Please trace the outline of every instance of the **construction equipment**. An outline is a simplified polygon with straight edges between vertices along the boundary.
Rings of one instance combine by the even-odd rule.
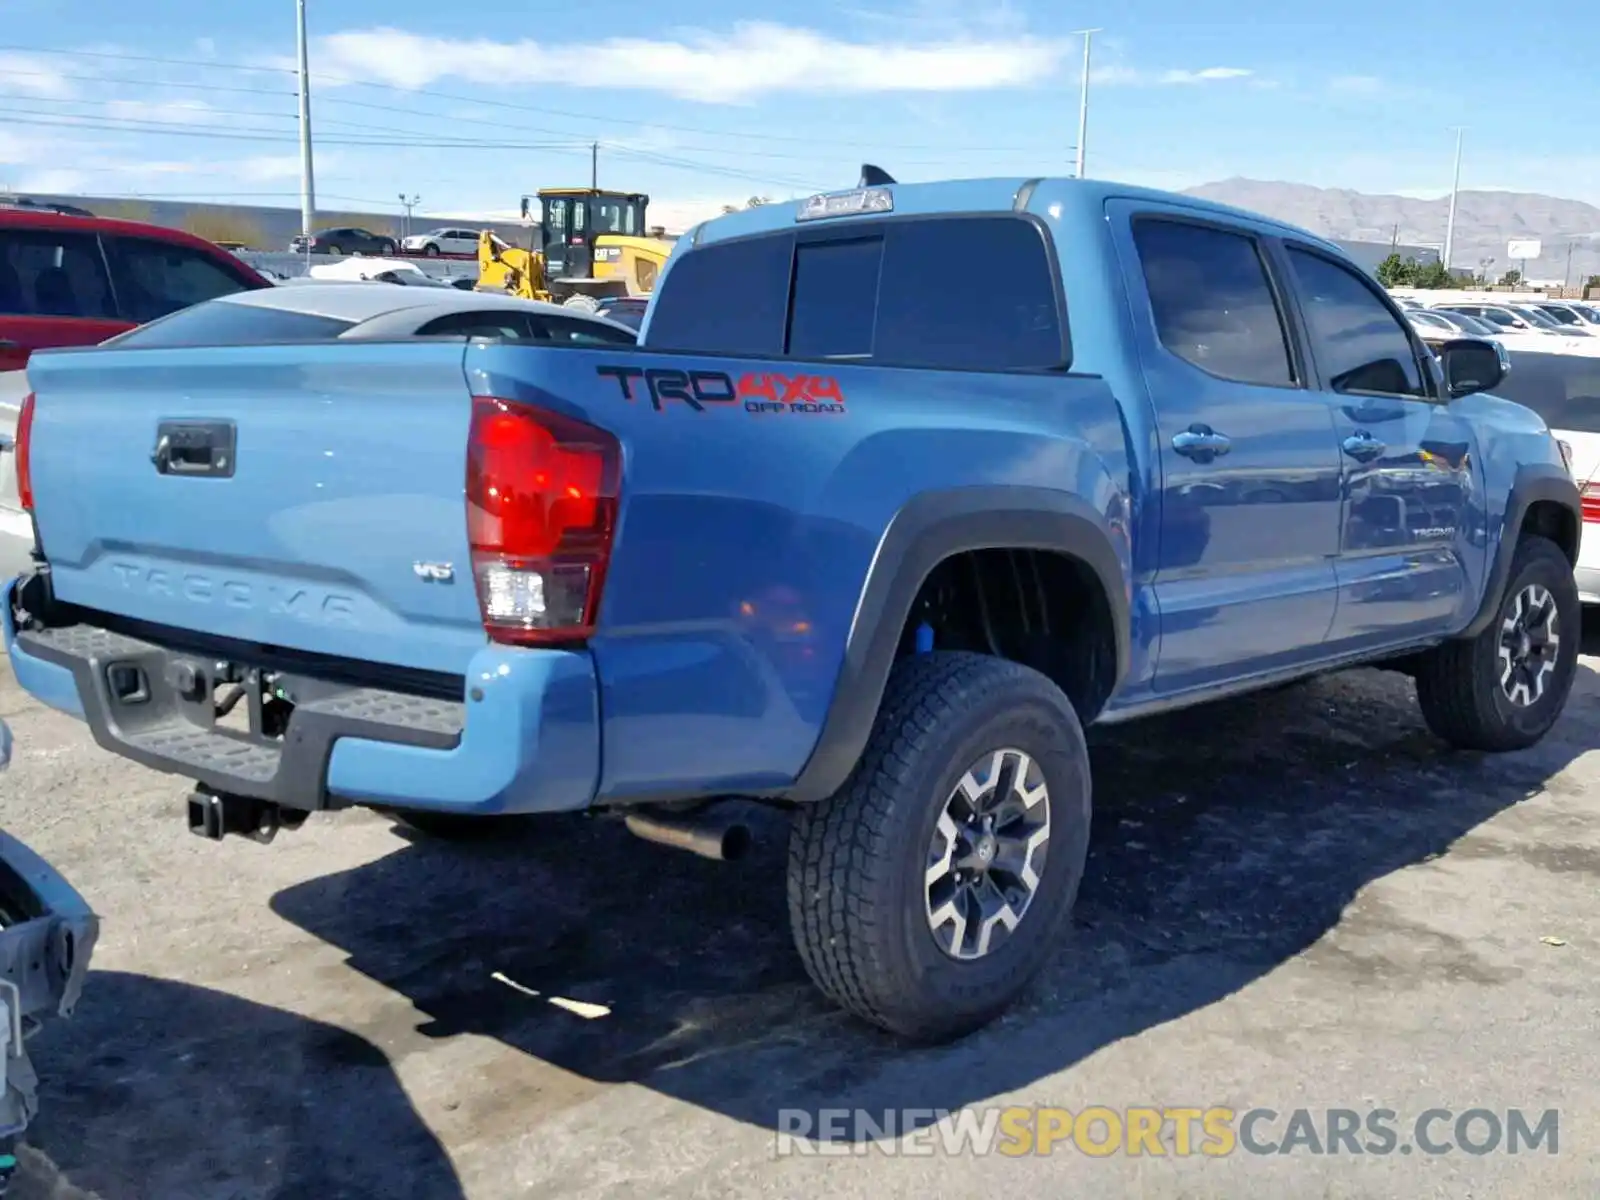
[[[480,234],[478,291],[505,291],[525,298],[552,301],[594,312],[603,298],[649,295],[673,245],[661,229],[648,229],[645,222],[649,196],[590,188],[551,188],[522,199],[522,219],[531,220],[533,199],[539,204],[538,249],[513,246],[487,229]]]

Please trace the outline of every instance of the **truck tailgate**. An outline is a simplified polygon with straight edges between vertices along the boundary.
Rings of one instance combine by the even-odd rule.
[[[463,493],[471,405],[460,342],[345,343],[36,354],[28,370],[36,401],[30,457],[36,521],[59,600],[149,623],[266,645],[430,671],[460,673],[485,639],[472,579]]]

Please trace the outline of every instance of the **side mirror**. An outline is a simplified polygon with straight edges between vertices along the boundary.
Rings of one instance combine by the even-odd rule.
[[[1493,389],[1499,385],[1507,373],[1497,349],[1491,342],[1474,338],[1457,338],[1444,343],[1437,351],[1442,364],[1448,392],[1452,399]]]

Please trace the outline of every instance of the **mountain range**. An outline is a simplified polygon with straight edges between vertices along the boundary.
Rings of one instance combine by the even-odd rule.
[[[1495,278],[1524,264],[1508,259],[1507,244],[1511,239],[1539,239],[1541,256],[1526,262],[1525,275],[1531,281],[1581,281],[1600,272],[1600,206],[1536,193],[1461,190],[1458,195],[1452,266],[1478,271],[1485,268]],[[1232,178],[1187,189],[1189,194],[1262,213],[1330,238],[1442,248],[1448,218],[1449,198],[1419,199],[1292,183]]]

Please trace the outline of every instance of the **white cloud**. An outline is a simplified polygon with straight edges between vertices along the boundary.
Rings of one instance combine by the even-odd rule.
[[[592,43],[499,42],[487,39],[462,40],[428,37],[390,28],[345,32],[320,39],[316,52],[317,71],[327,85],[343,79],[379,82],[406,88],[422,88],[449,77],[528,85],[560,80],[563,86],[655,91],[711,103],[739,103],[770,93],[946,92],[988,90],[1035,83],[1056,73],[1073,43],[1026,36],[878,42],[842,41],[810,30],[765,22],[738,23],[730,33],[691,31],[674,40],[618,37]]]
[[[41,170],[20,179],[14,189],[24,193],[65,194],[82,193],[90,189],[91,176],[84,172],[67,168]]]
[[[1181,69],[1145,70],[1114,63],[1101,66],[1091,66],[1090,77],[1092,83],[1110,85],[1161,86],[1190,85],[1224,81],[1252,79],[1255,73],[1249,69],[1233,67],[1212,67],[1190,70]]]
[[[65,98],[74,94],[73,82],[56,67],[40,58],[23,54],[0,53],[0,90],[13,90],[50,98]]]
[[[1330,89],[1336,92],[1349,95],[1376,96],[1383,94],[1386,89],[1383,81],[1375,76],[1365,75],[1346,75],[1333,78],[1329,83]]]
[[[256,156],[228,164],[228,173],[245,182],[254,183],[264,183],[298,178],[302,168],[299,153],[288,154]],[[320,154],[316,166],[326,168],[331,166],[328,155]]]
[[[151,101],[131,99],[116,99],[107,102],[105,106],[106,115],[114,119],[172,124],[205,124],[216,114],[210,105],[201,100]]]

